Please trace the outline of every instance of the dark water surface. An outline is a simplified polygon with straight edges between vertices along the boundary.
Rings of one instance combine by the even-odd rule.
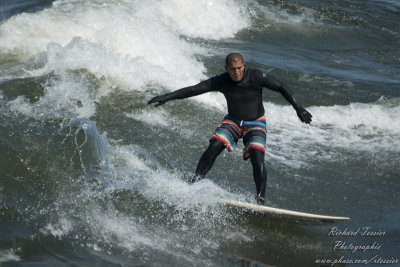
[[[399,1],[357,0],[323,1],[310,0],[292,1],[224,1],[152,1],[0,1],[0,266],[361,266],[400,266],[400,194],[398,163],[400,159],[400,7]],[[252,202],[255,194],[250,163],[241,159],[242,142],[232,153],[223,152],[205,180],[190,186],[184,182],[191,175],[214,130],[227,111],[223,95],[209,93],[192,99],[170,102],[158,108],[147,106],[147,101],[153,96],[193,84],[223,71],[224,57],[230,51],[239,51],[244,55],[247,66],[260,68],[288,84],[297,98],[315,116],[311,126],[300,123],[293,108],[278,94],[265,89],[264,98],[268,128],[266,163],[268,170],[267,204],[276,207],[325,214],[352,217],[348,223],[312,227],[240,214],[219,204],[221,197]]]

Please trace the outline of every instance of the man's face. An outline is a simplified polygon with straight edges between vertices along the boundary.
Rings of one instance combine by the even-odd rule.
[[[230,64],[225,66],[225,69],[228,74],[233,81],[238,82],[242,80],[245,67],[245,66],[244,62],[238,61],[237,62],[233,62]]]

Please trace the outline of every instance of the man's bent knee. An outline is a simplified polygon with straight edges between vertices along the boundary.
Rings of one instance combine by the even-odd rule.
[[[264,162],[264,157],[265,155],[263,151],[256,149],[252,149],[249,151],[250,157],[250,159],[253,164],[263,164]]]
[[[209,148],[208,146],[207,152],[218,155],[220,153],[224,150],[225,146],[221,141],[214,139],[210,141]]]

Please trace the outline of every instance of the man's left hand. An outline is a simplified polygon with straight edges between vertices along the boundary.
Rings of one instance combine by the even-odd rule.
[[[312,120],[312,116],[305,108],[300,105],[295,108],[298,116],[302,122],[307,123],[305,124],[310,124]]]

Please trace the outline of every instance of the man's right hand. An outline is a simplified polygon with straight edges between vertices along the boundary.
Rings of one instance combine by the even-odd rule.
[[[158,103],[154,106],[157,107],[167,102],[167,99],[165,95],[163,95],[154,97],[149,101],[148,100],[148,105],[154,103]]]

